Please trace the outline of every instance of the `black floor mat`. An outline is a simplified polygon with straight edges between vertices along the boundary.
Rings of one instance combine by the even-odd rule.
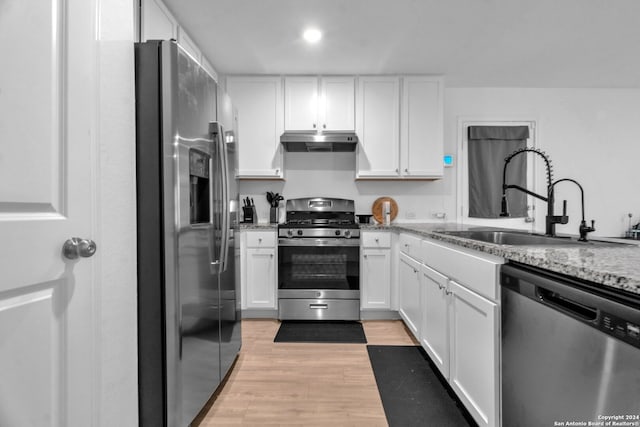
[[[274,339],[274,342],[296,342],[319,343],[352,343],[367,344],[366,337],[361,323],[356,321],[282,321],[279,329]]]
[[[477,426],[471,416],[457,399],[444,379],[429,359],[425,351],[420,346],[391,346],[369,345],[367,348],[388,423],[390,427],[431,426],[445,427],[450,426]]]

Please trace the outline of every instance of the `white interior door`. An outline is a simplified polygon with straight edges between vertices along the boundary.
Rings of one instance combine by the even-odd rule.
[[[95,320],[92,301],[93,285],[100,249],[93,258],[66,259],[62,253],[62,245],[69,237],[94,238],[97,199],[94,168],[96,116],[95,0],[2,0],[0,4],[0,55],[3,65],[0,69],[0,311],[0,426],[91,426],[96,392],[94,365],[96,350],[91,333]]]

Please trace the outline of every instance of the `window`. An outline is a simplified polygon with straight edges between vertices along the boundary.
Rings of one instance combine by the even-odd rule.
[[[501,199],[505,158],[519,149],[525,148],[529,133],[529,126],[469,126],[467,139],[468,143],[467,157],[468,177],[468,216],[478,218],[499,218],[501,211]],[[527,156],[518,156],[510,162],[506,177],[507,183],[526,187]],[[507,198],[511,216],[518,217],[527,217],[527,202],[525,193],[518,191],[507,191]]]
[[[508,121],[464,120],[460,119],[458,128],[460,133],[457,203],[458,201],[459,222],[472,225],[532,229],[534,202],[531,197],[517,190],[507,190],[510,218],[500,217],[503,174],[505,157],[524,146],[535,147],[535,121]],[[535,192],[535,156],[521,155],[511,161],[507,170],[507,183],[518,184]]]

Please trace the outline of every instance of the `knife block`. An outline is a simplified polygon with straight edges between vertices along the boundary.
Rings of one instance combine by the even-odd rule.
[[[242,206],[243,212],[243,222],[246,223],[257,223],[258,221],[257,214],[255,206],[251,206],[245,207],[247,206],[243,207]]]

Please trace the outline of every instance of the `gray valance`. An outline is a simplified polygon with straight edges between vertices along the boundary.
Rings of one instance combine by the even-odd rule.
[[[516,150],[526,147],[526,141],[529,136],[529,126],[469,126],[468,133],[469,213],[469,217],[484,218],[498,218],[501,210],[502,176],[505,158]],[[507,183],[526,187],[527,165],[526,156],[517,156],[510,163],[507,173]],[[526,195],[520,191],[508,190],[507,196],[511,217],[527,217]]]
[[[525,140],[529,138],[529,126],[469,126],[469,140]]]

